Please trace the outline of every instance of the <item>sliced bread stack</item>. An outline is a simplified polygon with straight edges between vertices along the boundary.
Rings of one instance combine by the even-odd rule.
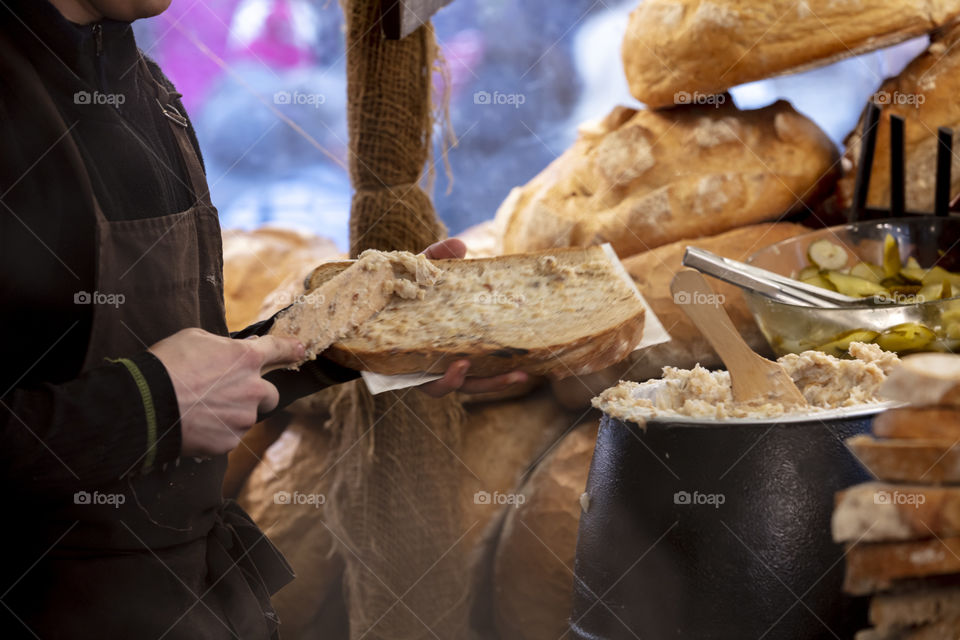
[[[902,365],[891,374],[884,386],[884,395],[910,405],[891,410],[876,418],[872,436],[858,436],[847,440],[848,446],[878,481],[855,486],[838,494],[832,525],[834,540],[847,545],[845,590],[852,595],[874,595],[870,605],[870,621],[874,628],[858,633],[858,640],[911,640],[960,637],[960,356],[949,354],[918,354],[904,358]]]

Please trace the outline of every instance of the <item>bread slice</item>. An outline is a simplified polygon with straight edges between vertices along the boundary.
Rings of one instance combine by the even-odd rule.
[[[442,272],[435,286],[425,289],[422,300],[393,299],[370,321],[328,349],[325,356],[347,367],[384,374],[444,371],[455,359],[471,360],[470,375],[493,375],[516,369],[562,377],[585,374],[620,361],[642,341],[645,307],[619,263],[611,261],[604,246],[470,260],[440,260],[432,262]],[[342,263],[326,263],[307,278],[307,289],[314,289],[348,266]]]
[[[960,355],[944,353],[920,353],[904,357],[900,366],[891,372],[881,390],[882,395],[893,400],[910,403],[916,406],[935,406],[940,405],[960,407]]]
[[[269,331],[271,335],[297,337],[305,347],[308,360],[313,359],[336,341],[348,335],[383,309],[393,298],[417,300],[424,296],[424,287],[433,286],[441,272],[424,257],[405,252],[389,252],[367,251],[362,254],[357,261],[348,263],[328,280],[279,315]]]
[[[917,589],[901,593],[878,594],[870,601],[869,616],[871,624],[879,628],[906,627],[935,623],[939,620],[960,618],[960,586],[953,587]]]
[[[832,531],[835,542],[856,542],[899,541],[925,539],[936,537],[960,536],[960,487],[945,488],[920,485],[899,485],[871,482],[852,487],[837,494],[835,508],[832,519]]]
[[[631,14],[622,47],[623,62],[631,93],[643,103],[657,108],[676,104],[693,103],[737,85],[789,72],[812,68],[888,46],[932,31],[955,20],[960,13],[960,3],[954,0],[768,0],[747,2],[743,0],[644,0]]]
[[[930,576],[939,576],[960,574],[960,537],[947,537],[920,541],[877,543],[860,543],[852,545],[847,551],[844,591],[853,595],[864,595],[889,590],[899,581]]]
[[[905,408],[889,410],[878,416],[873,423],[873,432],[875,436],[883,438],[935,441],[950,445],[960,442],[960,408],[940,407],[925,407],[923,408]]]
[[[960,483],[960,443],[950,443],[920,440],[880,440],[864,435],[846,439],[847,445],[864,467],[879,479],[890,482],[899,482],[923,484],[941,484]]]

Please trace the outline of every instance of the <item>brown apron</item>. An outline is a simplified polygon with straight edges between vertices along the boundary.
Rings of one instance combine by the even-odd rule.
[[[7,600],[25,607],[14,611],[40,638],[270,638],[276,635],[278,620],[268,597],[294,577],[288,563],[242,510],[220,495],[227,456],[203,460],[183,459],[142,474],[138,469],[110,486],[96,487],[98,493],[124,496],[105,504],[60,504],[49,515],[49,533],[65,536],[21,581]],[[142,58],[140,72],[153,86],[158,108],[163,110],[177,142],[196,202],[189,210],[167,216],[137,220],[110,221],[102,214],[72,135],[65,137],[63,149],[76,169],[83,193],[96,217],[97,269],[95,291],[123,304],[96,304],[84,370],[103,364],[105,358],[129,357],[183,328],[196,327],[227,336],[223,299],[221,236],[217,213],[210,201],[205,175],[187,133],[187,123],[172,105],[174,97],[153,77]],[[39,104],[40,118],[66,132],[65,124],[30,64],[0,38],[0,55],[14,62],[3,67],[15,70]],[[158,435],[180,425],[157,425]]]

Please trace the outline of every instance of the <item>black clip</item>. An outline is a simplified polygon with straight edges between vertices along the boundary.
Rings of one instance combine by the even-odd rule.
[[[185,116],[180,113],[173,105],[164,105],[157,98],[157,103],[160,107],[163,115],[181,127],[188,128],[188,122]]]

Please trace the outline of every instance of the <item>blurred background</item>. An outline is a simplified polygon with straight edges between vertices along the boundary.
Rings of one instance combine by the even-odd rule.
[[[219,208],[223,228],[250,229],[270,225],[301,229],[329,237],[344,251],[348,245],[348,221],[351,190],[346,166],[347,154],[345,51],[342,10],[334,0],[175,0],[163,15],[135,23],[139,46],[159,63],[177,87],[196,128],[207,169],[214,204]],[[528,181],[573,143],[580,122],[601,117],[617,104],[638,105],[627,90],[619,50],[629,13],[638,0],[456,0],[436,15],[433,23],[449,73],[435,75],[436,92],[450,91],[450,121],[459,143],[447,153],[454,181],[447,179],[438,145],[434,194],[438,214],[453,234],[492,217],[509,190]],[[809,72],[744,85],[730,91],[739,108],[759,108],[783,97],[818,123],[841,147],[867,100],[885,78],[896,74],[928,44],[926,37]],[[439,126],[434,140],[443,139]]]

